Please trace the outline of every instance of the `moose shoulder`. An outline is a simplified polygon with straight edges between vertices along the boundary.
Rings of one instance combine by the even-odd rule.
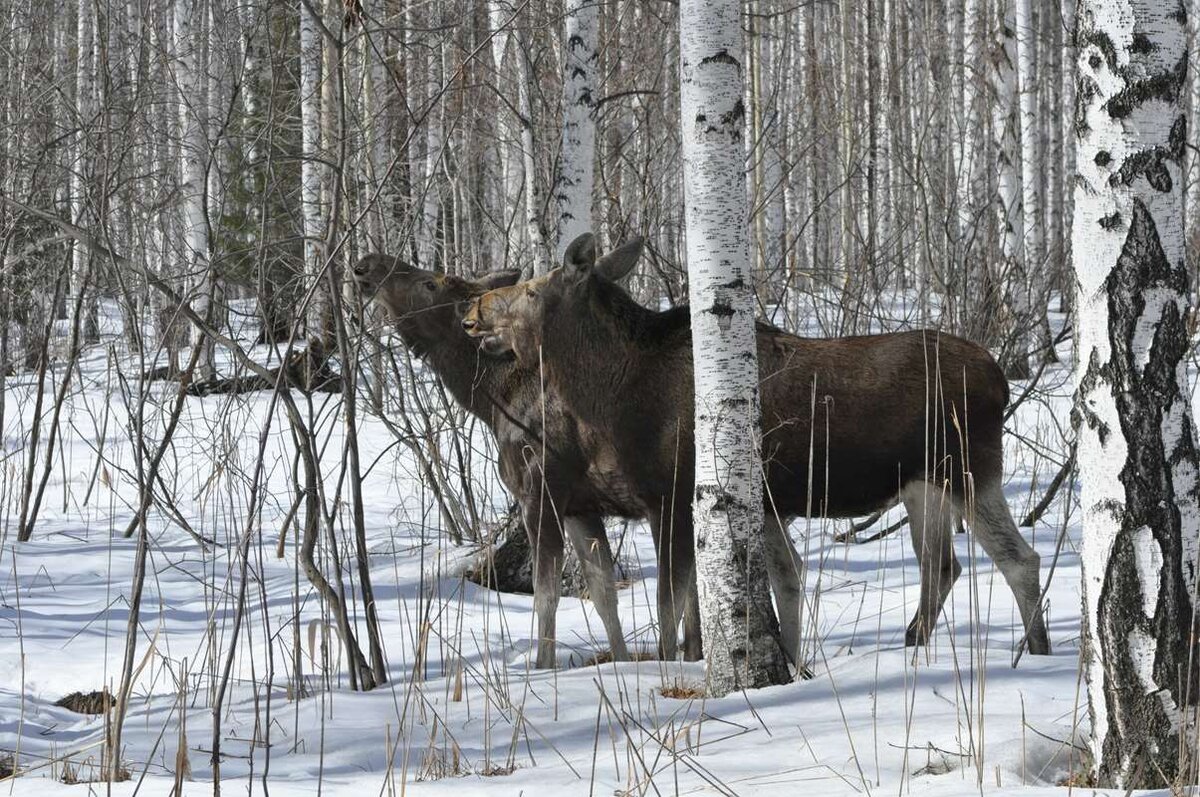
[[[1002,493],[1002,425],[1009,391],[1001,370],[986,350],[964,339],[930,330],[834,339],[804,339],[761,323],[758,330],[766,515],[772,517],[860,515],[884,506],[899,496],[907,508],[922,575],[920,603],[906,636],[910,645],[925,642],[960,568],[953,553],[951,529],[955,516],[964,515],[1014,591],[1033,653],[1049,651],[1039,606],[1038,556],[1016,530]],[[538,279],[494,290],[478,298],[464,318],[464,327],[491,351],[513,350],[519,361],[540,357],[553,390],[575,416],[610,439],[625,474],[648,499],[688,491],[693,480],[693,388],[689,312],[687,307],[658,312],[641,307],[614,281],[635,265],[642,243],[636,240],[597,260],[591,235],[584,235],[569,246],[562,267]]]

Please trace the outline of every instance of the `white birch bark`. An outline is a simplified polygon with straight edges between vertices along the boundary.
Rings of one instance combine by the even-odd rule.
[[[1076,133],[1078,146],[1074,231],[1076,317],[1076,410],[1082,490],[1085,665],[1098,785],[1122,788],[1160,788],[1191,780],[1194,764],[1180,758],[1180,750],[1194,750],[1194,703],[1196,692],[1193,616],[1197,541],[1200,536],[1200,476],[1186,365],[1188,301],[1182,206],[1182,168],[1187,125],[1181,103],[1187,66],[1182,8],[1144,0],[1082,0],[1079,11]]]
[[[744,166],[743,47],[738,0],[683,0],[679,15],[689,23],[680,27],[681,109],[688,272],[691,302],[696,413],[696,460],[694,512],[700,604],[709,688],[711,695],[787,681],[788,673],[767,588],[762,537],[762,479],[759,445],[759,402],[754,311],[747,233],[748,214]]]
[[[1200,9],[1193,3],[1189,5],[1188,22],[1189,41],[1188,46],[1189,61],[1188,70],[1188,126],[1187,179],[1185,196],[1186,240],[1191,247],[1200,242]],[[1196,275],[1195,266],[1196,255],[1192,254],[1194,279]]]
[[[788,159],[790,164],[786,194],[786,221],[785,234],[792,234],[794,238],[790,246],[792,267],[788,282],[793,300],[799,297],[800,276],[810,269],[809,257],[812,250],[811,192],[809,188],[809,158],[796,156],[799,142],[811,141],[812,132],[808,128],[808,107],[810,103],[808,85],[809,63],[807,35],[813,10],[805,5],[795,10],[795,26],[788,64],[790,95],[785,106],[788,110]],[[798,316],[799,306],[791,306],[792,318]]]
[[[1024,230],[1018,133],[1018,99],[1015,54],[1015,20],[1011,0],[997,0],[995,19],[996,26],[993,68],[990,73],[993,81],[993,135],[997,138],[992,148],[996,159],[997,189],[997,206],[1000,258],[997,271],[1018,295],[1016,302],[1020,304],[1024,281],[1023,268],[1023,234]],[[1009,367],[1028,368],[1027,357],[1019,356],[1008,363]]]
[[[959,234],[965,248],[972,236],[974,226],[977,222],[975,212],[979,205],[977,156],[979,140],[984,131],[983,116],[981,105],[982,93],[979,89],[979,77],[983,72],[983,63],[980,56],[981,44],[980,25],[982,18],[979,0],[965,0],[963,18],[963,36],[962,125],[959,137],[961,149],[957,166],[958,186],[957,202]]]
[[[390,143],[392,136],[392,109],[395,99],[391,81],[387,73],[387,60],[390,50],[384,31],[375,27],[372,21],[363,33],[361,62],[363,66],[364,88],[362,99],[368,173],[366,199],[372,203],[368,220],[369,237],[375,251],[396,252],[400,244],[395,217],[397,199],[394,192],[395,176],[388,173],[390,162]]]
[[[257,77],[262,56],[262,51],[258,38],[262,33],[259,23],[258,11],[259,5],[253,0],[239,0],[237,11],[241,24],[241,41],[244,58],[244,78],[240,89],[243,106],[247,119],[257,123],[261,104]],[[260,157],[258,137],[251,135],[246,139],[247,159],[251,164],[259,163]]]
[[[499,217],[504,225],[505,235],[501,242],[502,250],[494,260],[496,268],[504,267],[520,252],[524,226],[519,221],[522,185],[524,181],[524,167],[520,147],[520,129],[506,103],[499,103],[496,122],[497,144],[501,177]],[[513,76],[508,56],[511,33],[506,26],[513,13],[508,0],[488,0],[488,21],[492,33],[491,46],[497,85],[505,85]]]
[[[322,339],[328,308],[328,302],[325,290],[319,283],[323,264],[323,247],[324,229],[321,197],[323,177],[320,161],[321,115],[321,90],[320,81],[322,52],[321,33],[312,11],[320,8],[320,0],[313,0],[312,4],[299,0],[300,24],[301,182],[301,210],[304,240],[304,289],[313,291],[306,313],[306,325],[310,342]]]
[[[771,20],[766,20],[759,42],[761,58],[758,68],[759,85],[756,91],[763,106],[762,119],[763,128],[761,138],[762,165],[763,239],[761,247],[765,273],[777,281],[781,275],[781,266],[784,253],[784,233],[785,215],[781,143],[780,100],[777,77],[778,46]]]
[[[188,293],[193,310],[202,318],[209,316],[213,286],[209,260],[208,230],[204,205],[208,188],[205,176],[208,151],[204,118],[208,107],[206,80],[197,68],[199,43],[193,26],[204,18],[206,4],[183,0],[175,0],[173,42],[178,90],[178,114],[181,133],[180,144],[180,218],[183,243],[184,271],[188,280]],[[209,378],[213,375],[212,345],[211,341],[203,346],[197,367],[200,378]],[[199,328],[192,328],[193,339],[204,334]]]
[[[424,172],[426,180],[422,196],[420,226],[418,249],[422,265],[427,268],[439,268],[438,233],[442,201],[441,194],[441,165],[443,149],[446,144],[444,127],[442,98],[438,96],[441,90],[442,47],[437,45],[428,62],[426,95],[431,103],[436,102],[438,106],[427,116]]]
[[[443,118],[444,103],[441,95],[443,46],[440,38],[432,43],[425,66],[426,85],[425,90],[426,102],[434,104],[425,120],[425,136],[424,183],[421,187],[421,208],[417,239],[418,260],[422,268],[433,269],[439,264],[437,239],[441,201],[441,163],[445,141]]]
[[[1063,213],[1066,184],[1064,170],[1063,139],[1074,134],[1070,124],[1069,106],[1063,103],[1062,87],[1063,51],[1065,40],[1062,25],[1058,17],[1058,3],[1042,0],[1042,13],[1049,16],[1049,44],[1051,51],[1045,62],[1049,72],[1049,79],[1043,81],[1048,113],[1043,114],[1043,124],[1049,125],[1049,148],[1045,153],[1048,190],[1047,195],[1046,260],[1047,274],[1062,274],[1064,224]]]
[[[80,129],[74,137],[74,152],[70,191],[72,216],[75,224],[87,226],[83,217],[86,205],[85,196],[87,189],[85,174],[89,169],[87,133],[91,126],[95,103],[95,49],[94,0],[79,0],[77,10],[76,108]],[[86,281],[90,251],[77,240],[73,245],[70,279],[71,291],[76,294],[87,290]],[[84,340],[91,343],[99,339],[95,299],[88,299],[83,306],[84,315],[81,331]],[[67,307],[73,306],[73,301],[67,300]]]
[[[867,52],[866,63],[867,151],[866,176],[866,267],[872,287],[878,284],[879,243],[878,226],[879,204],[878,178],[879,164],[879,135],[882,124],[881,111],[884,104],[883,89],[884,84],[880,77],[880,58],[883,48],[883,40],[879,37],[878,14],[879,5],[878,0],[866,0],[865,48]]]
[[[1022,213],[1022,281],[1017,287],[1019,333],[1016,337],[1016,349],[1013,359],[1015,370],[1011,375],[1019,377],[1021,369],[1016,358],[1028,359],[1031,336],[1023,330],[1036,322],[1045,314],[1045,308],[1034,306],[1041,301],[1037,287],[1044,268],[1044,229],[1041,198],[1042,162],[1038,113],[1037,50],[1038,35],[1033,14],[1033,0],[1015,0],[1015,11],[1020,119]]]
[[[592,197],[594,181],[595,139],[594,96],[596,85],[599,8],[596,0],[568,0],[565,4],[565,42],[563,62],[562,137],[558,172],[554,192],[557,231],[556,264],[561,263],[567,245],[579,235],[592,231]]]
[[[895,116],[890,116],[892,102],[891,93],[899,60],[894,48],[895,26],[894,22],[895,0],[882,0],[880,5],[882,36],[876,46],[880,48],[882,73],[879,78],[877,111],[879,120],[878,127],[879,135],[877,164],[880,171],[879,179],[878,256],[881,262],[890,265],[894,263],[896,250],[893,239],[893,172],[896,168],[893,125],[897,120]]]
[[[1062,142],[1063,203],[1062,214],[1063,227],[1062,246],[1062,267],[1068,276],[1063,292],[1063,304],[1071,300],[1070,274],[1073,267],[1072,246],[1073,213],[1074,209],[1072,181],[1075,174],[1076,160],[1076,137],[1073,125],[1075,102],[1075,3],[1069,2],[1062,5],[1062,22],[1064,26],[1063,49],[1062,55],[1064,67],[1060,76],[1062,107],[1072,111],[1064,120],[1064,132]]]
[[[525,32],[517,37],[518,95],[521,130],[520,134],[524,176],[525,223],[530,246],[532,262],[532,275],[539,276],[547,273],[551,267],[542,220],[542,189],[537,178],[533,131],[534,127],[531,84],[534,78],[529,60],[529,34]]]

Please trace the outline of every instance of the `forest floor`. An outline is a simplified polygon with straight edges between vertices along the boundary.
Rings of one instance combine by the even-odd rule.
[[[1023,530],[1041,554],[1053,655],[1012,660],[1021,626],[1010,591],[968,533],[954,538],[964,569],[929,648],[904,649],[904,629],[917,600],[918,571],[906,530],[861,545],[837,542],[848,522],[800,521],[790,529],[805,560],[805,628],[812,679],[713,700],[703,697],[703,665],[677,662],[586,663],[607,645],[589,602],[564,597],[558,614],[559,670],[532,671],[532,597],[484,590],[460,577],[471,550],[448,542],[409,452],[370,416],[361,425],[370,562],[387,663],[388,684],[369,693],[351,692],[339,642],[297,563],[293,533],[279,559],[274,549],[290,502],[291,438],[281,411],[275,410],[264,459],[268,500],[251,551],[249,601],[220,720],[223,791],[236,794],[454,794],[557,795],[668,794],[1093,794],[1090,788],[1061,789],[1086,769],[1087,708],[1080,678],[1079,514],[1067,488],[1035,527]],[[83,385],[64,409],[63,437],[32,542],[13,543],[25,436],[34,412],[29,378],[10,379],[2,485],[7,533],[0,551],[0,751],[10,751],[25,774],[0,786],[10,794],[105,793],[104,784],[63,785],[95,777],[105,720],[55,706],[69,692],[118,688],[121,674],[136,539],[122,537],[137,497],[131,411],[124,401],[114,362],[98,348],[82,362]],[[270,397],[264,393],[188,399],[165,479],[173,508],[214,545],[202,546],[157,510],[151,515],[149,560],[122,759],[133,778],[112,786],[112,794],[167,795],[184,759],[186,795],[211,791],[214,691],[228,652],[239,576],[235,544],[247,528],[246,496]],[[1018,521],[1036,502],[1065,457],[1070,399],[1069,372],[1053,365],[1009,423],[1006,494]],[[619,595],[622,624],[635,649],[649,654],[656,636],[651,608],[657,574],[646,527],[637,523],[612,529],[625,575]],[[327,490],[334,491],[343,434],[335,396],[318,396],[312,411],[327,434]],[[499,508],[507,500],[480,458],[477,488]],[[349,550],[350,530],[338,524],[339,542]],[[347,568],[347,590],[356,590],[356,574]],[[900,518],[894,509],[876,528]]]

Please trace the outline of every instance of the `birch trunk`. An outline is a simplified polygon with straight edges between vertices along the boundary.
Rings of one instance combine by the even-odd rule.
[[[878,208],[877,174],[879,159],[878,147],[881,124],[880,112],[883,105],[882,89],[884,84],[880,79],[879,55],[881,47],[876,20],[878,4],[875,0],[866,0],[866,38],[865,45],[867,52],[867,111],[868,143],[866,173],[866,211],[867,217],[866,266],[869,271],[872,288],[878,293],[879,282],[877,269],[878,257]]]
[[[1196,280],[1198,274],[1195,245],[1200,244],[1200,14],[1193,3],[1188,14],[1189,43],[1188,48],[1189,59],[1188,78],[1188,128],[1187,177],[1185,197],[1186,226],[1185,231],[1191,262],[1189,266],[1192,279]]]
[[[511,259],[515,258],[521,249],[522,227],[518,220],[524,171],[518,141],[520,133],[507,104],[499,103],[496,124],[502,185],[499,217],[503,223],[505,233],[500,254],[494,261],[497,268],[506,267]],[[492,33],[491,46],[497,85],[502,85],[512,74],[506,67],[511,35],[506,25],[512,13],[506,0],[488,0],[488,20]]]
[[[525,203],[526,225],[532,257],[532,274],[538,276],[547,273],[551,266],[542,219],[542,192],[538,182],[534,145],[534,128],[532,94],[532,83],[534,79],[529,61],[529,44],[527,32],[518,38],[518,100],[521,119],[521,142],[525,180]]]
[[[301,205],[304,241],[304,289],[311,292],[306,315],[306,323],[310,344],[323,341],[329,309],[329,300],[321,279],[324,230],[322,222],[322,171],[320,162],[321,110],[321,95],[320,80],[322,49],[319,27],[313,12],[321,7],[320,0],[313,0],[311,5],[304,0],[300,0],[300,85],[301,115]]]
[[[567,0],[563,70],[563,119],[559,169],[554,192],[557,231],[556,264],[561,262],[567,245],[579,235],[592,231],[592,195],[594,180],[595,127],[594,109],[597,62],[598,6],[595,0]]]
[[[759,443],[759,400],[754,311],[747,233],[748,210],[744,167],[743,44],[738,0],[683,0],[679,15],[690,23],[680,27],[681,117],[688,272],[691,302],[696,413],[696,459],[694,511],[701,618],[710,694],[723,695],[734,689],[758,687],[788,681],[788,669],[778,638],[778,628],[767,587],[762,536],[762,482]]]
[[[760,145],[762,154],[763,216],[763,239],[761,248],[766,274],[770,280],[781,282],[780,277],[783,273],[785,225],[784,181],[781,157],[781,123],[779,110],[780,100],[777,62],[782,60],[772,24],[769,19],[764,27],[766,33],[760,37],[761,60],[758,69],[760,84],[756,90],[763,104],[763,128]]]
[[[789,165],[784,234],[794,235],[790,247],[785,243],[785,250],[790,250],[792,267],[789,275],[788,286],[794,297],[798,298],[804,275],[809,274],[813,226],[811,215],[812,195],[810,188],[808,158],[798,156],[795,151],[806,142],[811,142],[815,132],[809,127],[807,107],[812,103],[812,93],[809,87],[810,60],[807,36],[813,12],[810,7],[800,7],[796,11],[793,43],[789,55],[791,94],[787,106],[789,119],[787,145]],[[792,319],[799,315],[798,302],[791,302]]]
[[[425,183],[419,186],[421,193],[421,211],[418,230],[418,259],[420,266],[427,269],[439,270],[445,266],[438,258],[438,234],[441,211],[440,177],[442,154],[446,143],[443,121],[444,102],[441,96],[442,78],[442,44],[440,39],[431,45],[426,64],[426,102],[433,106],[425,120],[426,132],[424,170]]]
[[[1062,218],[1063,223],[1062,244],[1062,266],[1064,276],[1062,295],[1063,311],[1072,298],[1071,281],[1071,271],[1073,267],[1072,238],[1074,203],[1071,180],[1075,174],[1076,162],[1076,137],[1071,122],[1073,114],[1064,121],[1062,143],[1063,201]],[[1064,67],[1060,76],[1061,86],[1062,108],[1073,109],[1076,101],[1075,88],[1075,3],[1067,2],[1062,5],[1062,23],[1064,27],[1064,44],[1062,56]]]
[[[1083,584],[1085,658],[1094,758],[1099,785],[1126,789],[1165,787],[1194,781],[1194,703],[1196,696],[1193,601],[1200,520],[1200,472],[1185,358],[1187,351],[1188,276],[1184,256],[1182,163],[1187,130],[1182,104],[1186,73],[1185,22],[1181,8],[1149,1],[1082,0],[1079,10],[1076,128],[1078,148],[1074,232],[1077,327],[1076,415],[1083,515]]]
[[[1018,106],[1015,52],[1015,22],[1011,0],[997,0],[995,62],[992,70],[993,86],[993,134],[996,138],[993,149],[996,159],[997,187],[997,214],[1000,262],[997,266],[1002,282],[1013,286],[1018,295],[1014,300],[1019,307],[1022,300],[1020,293],[1024,280],[1023,267],[1023,219],[1017,110]],[[1019,355],[1009,358],[1005,364],[1011,378],[1028,374],[1028,362],[1019,343]],[[1018,326],[1022,321],[1010,317],[1009,326]]]
[[[363,94],[364,117],[367,121],[364,132],[367,137],[368,192],[366,200],[374,199],[368,219],[371,243],[379,252],[399,252],[400,240],[397,234],[395,180],[390,174],[390,144],[392,136],[392,116],[395,99],[388,73],[388,56],[391,51],[384,30],[371,24],[363,33],[361,58],[365,90]]]
[[[213,283],[209,260],[208,229],[205,210],[207,187],[205,176],[208,151],[205,126],[207,106],[207,85],[197,66],[199,43],[194,31],[195,13],[199,12],[201,21],[206,10],[203,3],[194,3],[190,0],[175,0],[173,41],[179,90],[178,114],[181,133],[180,148],[181,183],[180,188],[180,215],[185,265],[183,271],[187,276],[189,297],[196,314],[203,319],[210,317]],[[213,374],[213,342],[202,345],[196,368],[199,379],[209,379]],[[193,325],[192,331],[193,341],[204,334],[200,328]]]
[[[983,116],[981,105],[982,93],[979,89],[978,76],[982,73],[980,24],[981,18],[979,0],[965,0],[963,19],[963,43],[962,118],[960,159],[957,165],[958,181],[958,195],[957,199],[959,234],[963,244],[963,258],[967,261],[976,221],[975,212],[978,207],[977,164],[978,140],[984,129]]]
[[[1050,126],[1049,149],[1045,154],[1046,160],[1047,182],[1050,187],[1047,193],[1047,248],[1046,255],[1047,277],[1052,274],[1061,275],[1063,267],[1063,240],[1065,227],[1063,218],[1064,198],[1067,189],[1064,170],[1063,140],[1072,133],[1069,124],[1070,115],[1063,110],[1069,107],[1063,102],[1062,87],[1062,74],[1065,63],[1063,53],[1065,42],[1062,23],[1058,15],[1057,2],[1043,2],[1042,13],[1048,16],[1050,52],[1045,62],[1050,72],[1049,80],[1044,81],[1043,88],[1047,96],[1047,110],[1043,122]]]
[[[87,183],[85,176],[91,159],[87,153],[88,143],[87,132],[91,127],[95,104],[95,45],[94,6],[93,0],[79,0],[77,21],[76,108],[80,130],[76,133],[71,181],[71,211],[74,223],[86,227],[85,219]],[[77,240],[73,245],[70,281],[73,294],[87,292],[86,278],[90,251]],[[97,310],[94,298],[89,298],[83,303],[82,338],[86,343],[99,340]],[[73,303],[69,298],[65,305],[72,307]]]
[[[1039,286],[1044,282],[1044,231],[1041,197],[1042,162],[1038,107],[1037,28],[1033,11],[1033,0],[1014,0],[1016,29],[1020,118],[1022,213],[1022,262],[1021,281],[1017,284],[1018,316],[1010,376],[1019,377],[1030,374],[1029,351],[1032,340],[1032,327],[1045,317],[1045,308],[1037,306],[1041,303]]]

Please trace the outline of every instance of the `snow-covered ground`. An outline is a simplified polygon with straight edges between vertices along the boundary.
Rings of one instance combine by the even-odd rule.
[[[1010,592],[968,534],[954,538],[964,569],[931,647],[917,651],[903,648],[903,632],[917,599],[917,567],[905,532],[855,546],[833,540],[847,523],[799,522],[791,530],[807,563],[805,623],[815,675],[811,680],[713,700],[700,696],[703,665],[659,661],[581,666],[605,646],[602,629],[588,602],[564,597],[559,608],[560,670],[532,671],[532,597],[487,591],[461,579],[469,552],[448,542],[409,451],[375,418],[364,418],[359,436],[366,466],[366,524],[389,677],[387,685],[368,693],[351,692],[335,633],[297,563],[292,533],[281,559],[274,552],[290,504],[291,440],[281,410],[271,420],[264,459],[268,501],[253,526],[246,507],[269,395],[190,398],[163,478],[179,514],[216,545],[203,546],[158,511],[152,513],[149,559],[123,757],[133,779],[112,786],[113,794],[169,795],[181,758],[189,764],[184,793],[203,794],[212,789],[213,696],[228,651],[239,579],[235,542],[252,528],[248,610],[220,720],[223,791],[241,794],[780,794],[1044,794],[1082,768],[1088,723],[1079,665],[1078,513],[1065,517],[1067,490],[1028,535],[1041,554],[1054,655],[1012,662],[1020,624]],[[3,442],[3,545],[0,549],[0,750],[15,751],[24,776],[0,785],[14,794],[79,794],[89,787],[58,783],[66,770],[81,780],[94,777],[105,723],[53,705],[69,692],[118,687],[136,542],[122,536],[136,500],[133,415],[108,354],[98,348],[82,364],[85,387],[71,398],[63,418],[64,433],[31,543],[15,544],[25,438],[34,411],[30,377],[10,379]],[[1014,416],[1007,445],[1007,495],[1019,520],[1036,501],[1064,458],[1070,394],[1068,374],[1056,365]],[[618,540],[627,578],[620,593],[621,620],[636,650],[653,650],[652,603],[657,575],[646,527],[633,523]],[[319,396],[313,410],[321,419],[328,491],[335,491],[343,436],[336,397]],[[505,499],[478,451],[476,487],[498,507]],[[343,516],[335,530],[344,555],[353,545]],[[161,410],[153,409],[149,426],[161,430]],[[356,589],[356,572],[347,566],[347,590]]]

